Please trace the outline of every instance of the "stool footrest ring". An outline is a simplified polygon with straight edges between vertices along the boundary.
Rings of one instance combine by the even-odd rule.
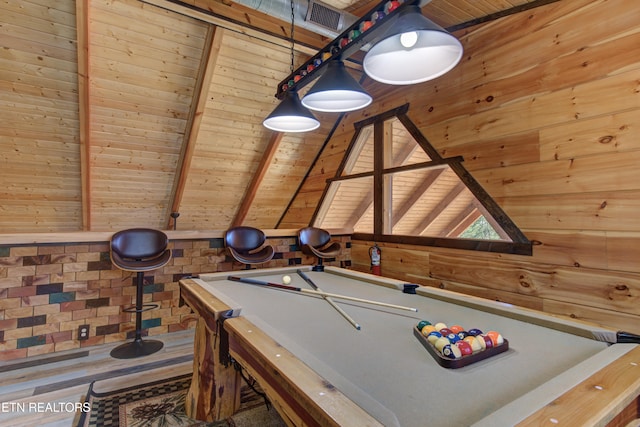
[[[126,308],[121,311],[125,312],[129,312],[127,313],[135,312],[135,313],[139,312],[143,312],[158,308],[160,306],[157,304],[143,304],[141,309],[139,310],[135,307]]]

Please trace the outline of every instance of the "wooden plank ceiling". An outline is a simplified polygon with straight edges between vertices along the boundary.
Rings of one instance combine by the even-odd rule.
[[[275,228],[338,118],[335,114],[317,114],[322,124],[317,131],[306,134],[274,134],[260,124],[278,102],[274,95],[278,83],[290,73],[289,23],[230,1],[199,0],[179,1],[157,0],[8,0],[0,4],[0,34],[4,42],[0,60],[0,105],[1,171],[0,228],[4,233],[93,230],[115,230],[139,226],[162,228],[172,227],[170,212],[179,212],[178,229],[224,229],[242,223],[264,228]],[[533,2],[521,0],[434,0],[423,7],[423,13],[443,27],[470,25]],[[328,42],[328,37],[297,27],[296,67]],[[327,4],[359,16],[378,2],[364,1],[326,0]]]

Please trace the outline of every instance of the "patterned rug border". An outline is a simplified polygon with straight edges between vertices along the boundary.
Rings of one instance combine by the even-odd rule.
[[[133,393],[137,390],[142,390],[148,388],[158,387],[164,384],[178,383],[193,378],[191,373],[184,374],[165,378],[145,383],[137,384],[123,388],[104,392],[98,392],[94,391],[94,387],[99,380],[95,380],[90,383],[83,404],[93,406],[93,399],[102,399],[117,396],[122,394]],[[90,421],[91,411],[84,412],[83,410],[75,427],[86,427]],[[135,401],[143,400],[144,397],[134,400]]]
[[[88,401],[89,396],[97,397],[99,398],[108,397],[119,394],[125,393],[139,389],[156,386],[164,383],[171,382],[181,381],[188,378],[192,377],[191,373],[161,379],[147,383],[143,383],[116,390],[109,391],[103,392],[95,392],[93,388],[96,381],[91,382],[87,394],[87,398],[84,402]]]
[[[136,426],[140,426],[141,419],[147,425],[156,425],[157,420],[148,418],[150,414],[156,414],[160,417],[169,417],[170,422],[186,427],[287,427],[273,406],[269,405],[264,394],[254,382],[248,384],[245,378],[240,391],[240,406],[237,412],[226,419],[212,422],[193,420],[185,416],[184,400],[192,378],[192,373],[187,373],[143,383],[128,386],[120,389],[101,392],[95,392],[94,387],[99,381],[93,381],[89,386],[83,402],[91,408],[86,412],[82,411],[76,427],[83,427],[91,425],[98,427],[104,427],[128,425],[130,412]],[[149,400],[166,394],[168,400],[160,402]],[[183,396],[178,400],[174,400],[171,396],[179,394]],[[165,390],[158,395],[153,393],[159,390]],[[163,418],[164,423],[168,418]]]

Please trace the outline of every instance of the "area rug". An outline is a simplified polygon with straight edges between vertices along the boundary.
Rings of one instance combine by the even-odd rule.
[[[83,413],[77,427],[283,427],[285,424],[274,409],[266,403],[257,387],[253,390],[245,384],[241,389],[241,403],[239,411],[228,419],[215,422],[204,422],[191,419],[185,415],[185,399],[191,380],[191,374],[181,376],[104,393],[98,393],[93,390],[93,383],[88,390],[86,402],[92,409],[87,413]]]

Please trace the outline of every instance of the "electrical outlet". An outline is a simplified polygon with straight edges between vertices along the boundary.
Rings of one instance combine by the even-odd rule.
[[[78,328],[78,340],[87,340],[89,337],[89,325],[80,325]]]

